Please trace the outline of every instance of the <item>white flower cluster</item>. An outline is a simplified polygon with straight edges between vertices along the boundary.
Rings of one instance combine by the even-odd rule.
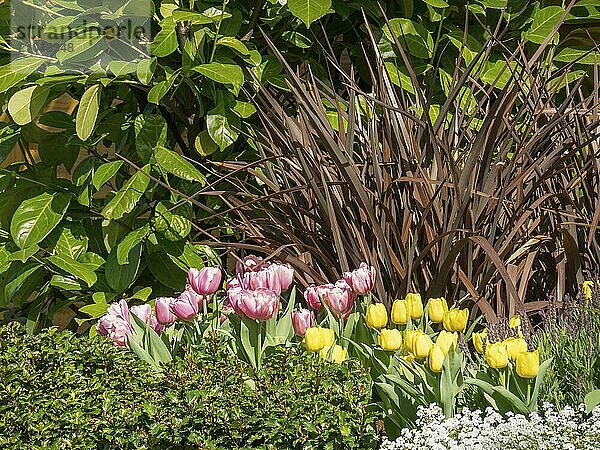
[[[436,405],[432,405],[428,408],[420,408],[418,412],[417,427],[413,429],[403,429],[401,435],[395,441],[383,440],[380,450],[600,450],[600,406],[595,408],[591,415],[586,415],[584,406],[576,410],[569,406],[558,412],[551,404],[545,403],[539,413],[533,413],[527,417],[522,415],[509,413],[505,416],[500,415],[491,408],[473,411],[466,410],[450,419],[445,418],[441,409]]]

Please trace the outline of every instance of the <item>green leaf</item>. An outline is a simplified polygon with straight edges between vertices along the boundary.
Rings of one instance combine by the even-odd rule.
[[[27,57],[13,60],[9,64],[1,65],[0,68],[0,93],[4,92],[26,78],[39,68],[41,64],[45,62],[45,59],[36,57]]]
[[[148,59],[144,59],[139,62],[136,69],[136,74],[140,82],[147,85],[151,82],[157,63],[156,58],[150,58]]]
[[[161,23],[162,29],[154,38],[154,40],[148,47],[151,53],[155,56],[160,57],[164,57],[174,52],[178,48],[178,44],[175,23],[171,17]]]
[[[154,151],[154,157],[159,167],[168,172],[169,172],[178,177],[190,181],[196,181],[204,185],[206,180],[203,174],[188,161],[179,154],[159,145]]]
[[[238,138],[238,134],[231,125],[239,126],[239,118],[237,115],[228,113],[222,106],[214,109],[209,112],[206,118],[208,133],[215,143],[222,149],[224,149],[235,142]]]
[[[232,109],[233,113],[234,112],[243,119],[246,119],[253,115],[256,111],[255,107],[252,103],[240,101],[236,100],[235,105]]]
[[[55,254],[66,255],[73,259],[78,260],[87,250],[89,240],[86,235],[85,230],[82,224],[77,222],[69,222],[54,230],[51,235],[48,236],[49,243],[53,248]]]
[[[34,245],[12,253],[9,258],[9,261],[20,261],[24,263],[32,256],[39,251],[39,245]]]
[[[194,143],[194,147],[198,152],[198,153],[204,157],[208,156],[213,153],[219,149],[218,145],[213,141],[209,134],[207,130],[202,130],[196,137]]]
[[[423,25],[408,19],[398,18],[389,20],[389,25],[384,26],[384,32],[389,39],[393,41],[392,32],[398,39],[400,43],[410,54],[419,58],[426,59],[431,58],[433,54],[434,42],[432,36]]]
[[[165,120],[160,114],[141,114],[136,117],[134,122],[135,134],[135,141],[136,151],[144,163],[148,163],[153,153],[155,147],[165,145],[167,137],[167,125]]]
[[[223,84],[231,88],[232,92],[236,95],[239,94],[240,89],[244,81],[244,75],[242,70],[238,65],[213,62],[214,63],[204,64],[197,66],[191,69],[218,83]]]
[[[49,88],[46,86],[33,86],[17,91],[10,99],[8,103],[8,111],[15,122],[19,125],[26,125],[35,119],[45,104],[49,93]]]
[[[543,8],[536,12],[533,17],[533,21],[529,29],[522,33],[522,39],[539,44],[542,44],[558,23],[565,11],[561,6],[549,6],[544,8]]]
[[[586,411],[589,415],[596,406],[600,405],[600,388],[599,390],[595,390],[588,393],[585,397],[584,402],[586,407]]]
[[[217,44],[219,46],[224,46],[230,48],[234,50],[242,56],[247,56],[250,54],[249,50],[243,42],[233,37],[225,36],[218,39]]]
[[[135,173],[116,194],[103,209],[101,214],[107,219],[112,220],[121,218],[125,214],[131,212],[147,189],[150,182],[148,175],[150,171],[149,166],[145,166]]]
[[[90,288],[97,280],[96,274],[85,265],[68,256],[61,254],[48,256],[47,260],[54,265],[68,273],[73,275],[79,279],[83,280]]]
[[[425,3],[433,7],[438,8],[444,8],[449,7],[449,5],[446,1],[442,0],[424,0]]]
[[[128,257],[130,252],[132,248],[139,244],[146,238],[150,231],[150,228],[149,224],[144,225],[144,226],[134,230],[127,235],[119,244],[117,247],[117,260],[118,264],[123,265],[128,263]]]
[[[185,217],[177,213],[179,208],[171,209],[175,206],[169,202],[164,202],[162,201],[157,203],[155,210],[155,214],[153,218],[153,224],[157,233],[161,233],[168,241],[179,241],[185,238],[191,231],[191,222]],[[189,266],[193,268],[197,266]]]
[[[106,312],[109,306],[106,302],[102,303],[96,303],[84,306],[80,308],[79,307],[79,311],[89,315],[93,318],[98,318],[106,314]]]
[[[46,271],[42,265],[32,262],[27,263],[13,262],[8,270],[0,275],[0,286],[3,286],[2,296],[0,296],[0,307],[4,307],[9,303],[19,306],[29,299],[34,292],[43,286],[46,275]]]
[[[21,249],[26,248],[38,243],[42,240],[53,230],[63,217],[67,209],[71,199],[71,195],[67,193],[50,193],[46,192],[42,194],[22,202],[16,210],[12,219],[10,227],[11,235],[14,241]]]
[[[97,168],[92,178],[92,182],[97,191],[116,174],[122,165],[124,161],[118,160],[119,161],[114,161],[103,164]]]
[[[578,64],[595,65],[600,62],[600,52],[596,51],[591,51],[587,49],[565,48],[558,53],[554,58],[556,61],[565,62],[569,63],[577,61]]]
[[[288,0],[288,7],[290,12],[304,23],[307,28],[316,20],[324,16],[328,12],[331,7],[331,0]]]
[[[80,101],[76,117],[76,131],[79,138],[84,141],[88,139],[94,129],[99,109],[99,101],[101,90],[101,84],[95,84],[86,90]]]
[[[55,54],[60,63],[63,64],[68,61],[73,62],[80,62],[92,59],[107,48],[108,43],[103,34],[89,32],[78,34],[61,45],[61,49]]]
[[[117,249],[113,248],[106,261],[105,274],[106,280],[111,289],[119,293],[126,291],[133,283],[137,277],[141,259],[142,248],[142,244],[138,244],[129,251],[127,258],[128,263],[120,264],[117,259]]]

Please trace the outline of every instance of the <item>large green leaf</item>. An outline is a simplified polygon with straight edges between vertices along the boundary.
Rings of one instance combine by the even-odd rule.
[[[0,275],[0,307],[4,308],[9,303],[19,306],[29,299],[32,293],[40,290],[44,283],[46,272],[45,268],[40,264],[32,262],[27,263],[13,262],[8,270]]]
[[[86,234],[84,226],[78,222],[70,222],[61,224],[61,227],[55,229],[47,238],[48,245],[52,247],[54,251],[54,254],[65,255],[73,259],[78,260],[87,250],[89,240]]]
[[[238,133],[233,127],[239,127],[240,118],[235,114],[225,110],[222,105],[208,112],[206,119],[208,133],[214,142],[218,145],[220,149],[224,149],[235,142],[238,137]]]
[[[46,192],[33,198],[25,200],[16,210],[12,219],[10,227],[11,235],[15,243],[22,249],[37,244],[51,232],[61,220],[67,209],[71,199],[71,195],[67,193],[50,193]]]
[[[22,58],[12,61],[8,64],[0,66],[0,93],[4,92],[26,78],[36,70],[37,70],[46,59],[31,56],[33,57],[28,57]]]
[[[134,122],[135,134],[135,146],[138,154],[144,163],[148,163],[155,147],[165,145],[167,137],[167,125],[165,120],[160,114],[141,114],[136,117]]]
[[[10,99],[8,103],[8,111],[15,122],[19,125],[26,125],[35,119],[45,104],[48,96],[49,90],[49,86],[30,86],[30,87],[17,91]]]
[[[214,63],[204,64],[194,67],[193,70],[209,78],[214,81],[225,85],[231,87],[231,90],[237,95],[244,81],[244,75],[242,70],[238,65],[232,64],[227,64],[212,62]]]
[[[94,129],[99,110],[99,102],[101,90],[101,84],[95,84],[87,89],[82,96],[78,109],[76,117],[76,130],[78,137],[82,140],[88,139]]]
[[[72,258],[63,254],[58,254],[47,257],[48,261],[57,267],[74,276],[86,282],[89,288],[97,281],[97,275],[84,264],[79,262]]]
[[[117,263],[121,265],[129,263],[128,257],[131,249],[142,242],[150,232],[150,228],[149,223],[145,225],[136,229],[131,232],[121,241],[117,247]]]
[[[396,18],[389,21],[389,28],[386,24],[384,28],[384,32],[389,39],[392,39],[392,32],[398,39],[401,45],[411,54],[419,58],[426,59],[431,58],[433,54],[434,42],[432,37],[428,30],[422,25],[409,19]]]
[[[102,211],[102,215],[107,219],[112,220],[121,218],[125,214],[132,211],[148,187],[150,182],[148,175],[150,170],[149,166],[146,166],[135,173],[116,194],[109,202]]]
[[[559,6],[548,6],[537,11],[534,15],[530,28],[522,33],[522,39],[539,44],[542,44],[560,20],[565,11],[563,7]]]
[[[325,15],[331,7],[331,0],[288,0],[288,7],[291,13],[305,24],[307,28],[316,20]]]
[[[189,181],[196,181],[204,185],[206,180],[203,174],[192,164],[180,155],[173,151],[161,146],[157,146],[154,151],[154,157],[158,165],[164,170],[171,173],[176,176]]]
[[[122,165],[124,161],[118,160],[105,163],[98,167],[92,177],[92,182],[94,186],[97,190],[113,177],[118,171]]]
[[[105,272],[106,280],[111,289],[119,293],[123,292],[131,286],[137,277],[140,265],[142,249],[142,244],[140,243],[130,249],[126,259],[129,261],[123,264],[119,264],[117,254],[117,249],[113,248],[106,262]]]
[[[154,41],[148,46],[152,55],[159,57],[167,56],[176,50],[178,46],[175,22],[170,18],[161,23],[162,28],[159,33],[155,36]]]

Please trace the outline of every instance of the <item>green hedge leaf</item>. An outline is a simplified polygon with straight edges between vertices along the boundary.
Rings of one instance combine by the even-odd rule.
[[[10,99],[8,103],[8,111],[15,122],[19,125],[26,125],[35,119],[45,104],[49,93],[49,88],[46,86],[33,86],[17,91]]]
[[[530,28],[522,33],[522,39],[539,44],[542,44],[560,20],[565,11],[561,6],[548,6],[537,11],[534,15]]]
[[[0,93],[4,92],[26,78],[41,66],[45,61],[45,59],[37,57],[25,57],[12,61],[8,64],[0,66]]]
[[[91,135],[95,125],[99,110],[99,102],[101,90],[101,84],[95,84],[86,90],[82,96],[79,105],[76,117],[76,133],[81,140],[87,140]]]
[[[214,62],[208,64],[204,64],[197,66],[191,69],[218,83],[231,87],[232,92],[237,95],[244,81],[244,75],[241,68],[237,65],[233,64],[226,64]]]
[[[96,274],[85,265],[68,256],[61,254],[50,256],[47,258],[49,262],[68,273],[73,275],[82,280],[90,287],[98,280]]]
[[[307,28],[315,21],[327,14],[332,5],[331,0],[288,0],[288,7],[291,13],[305,24]]]
[[[150,170],[149,166],[146,166],[135,173],[116,194],[109,202],[102,211],[102,215],[107,219],[112,220],[121,218],[125,214],[132,211],[148,187],[150,182],[148,175]]]
[[[168,172],[180,178],[190,181],[196,181],[204,185],[206,180],[203,174],[192,164],[180,155],[173,151],[159,145],[154,151],[154,157],[159,167]]]

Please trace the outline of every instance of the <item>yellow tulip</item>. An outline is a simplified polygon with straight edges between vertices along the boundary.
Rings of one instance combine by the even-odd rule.
[[[305,343],[306,347],[309,351],[316,352],[329,347],[334,343],[335,337],[333,330],[319,327],[311,327],[306,330],[305,337]]]
[[[418,319],[422,317],[424,313],[423,305],[421,295],[417,293],[410,293],[406,295],[406,300],[409,314],[412,319]]]
[[[418,335],[422,333],[422,330],[418,329],[414,330],[406,330],[404,334],[404,346],[406,350],[406,352],[411,353],[413,352],[413,347],[415,339]]]
[[[484,350],[485,344],[487,341],[487,329],[482,330],[484,331],[473,333],[472,338],[473,343],[475,348],[478,353],[483,354],[484,354]]]
[[[408,309],[407,300],[395,300],[392,306],[391,319],[394,324],[407,324],[409,316]]]
[[[523,352],[518,355],[516,361],[516,370],[518,375],[522,378],[534,378],[537,376],[540,367],[539,354],[538,350],[531,352]]]
[[[460,309],[452,309],[444,314],[443,321],[444,328],[448,331],[457,331],[464,332],[466,328],[469,315],[469,311],[466,309],[458,310]]]
[[[441,331],[436,339],[435,344],[443,350],[445,354],[449,354],[448,353],[452,347],[457,347],[458,343],[458,333],[454,332]]]
[[[594,284],[593,281],[584,281],[582,289],[583,289],[583,293],[586,300],[590,300],[592,297],[592,292]]]
[[[417,359],[425,358],[428,356],[433,344],[430,336],[424,333],[420,333],[415,337],[413,345],[413,353]]]
[[[448,306],[445,298],[441,297],[442,298],[433,298],[429,300],[428,305],[428,316],[430,320],[434,323],[442,323],[444,315],[448,310]]]
[[[429,368],[434,372],[438,373],[442,372],[444,360],[446,356],[446,352],[437,344],[432,346],[429,355],[428,364],[429,362]]]
[[[400,331],[396,329],[382,329],[379,336],[379,343],[382,348],[387,351],[395,351],[399,349],[402,345],[402,336]]]
[[[512,328],[517,328],[521,326],[521,318],[519,314],[518,314],[514,316],[509,320],[509,327]]]
[[[366,315],[366,322],[369,327],[379,329],[385,327],[387,324],[388,319],[387,310],[383,303],[372,303],[368,305]]]
[[[338,363],[338,364],[346,360],[348,351],[347,348],[341,346],[336,344],[336,345],[323,348],[319,353],[322,359],[327,359],[332,362]]]
[[[528,345],[526,341],[522,338],[518,338],[510,337],[503,341],[506,348],[507,353],[510,360],[516,361],[517,357],[520,353],[527,352],[528,350]]]
[[[485,351],[485,359],[489,366],[496,369],[500,369],[506,367],[508,364],[508,355],[505,346],[501,341],[496,343],[488,344]]]

